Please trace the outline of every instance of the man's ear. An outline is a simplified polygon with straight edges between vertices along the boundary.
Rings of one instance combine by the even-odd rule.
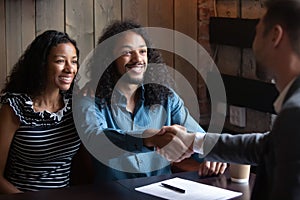
[[[282,26],[278,25],[275,25],[273,28],[272,33],[273,31],[272,35],[273,33],[272,38],[273,46],[276,47],[279,45],[282,40],[283,36],[283,30]]]

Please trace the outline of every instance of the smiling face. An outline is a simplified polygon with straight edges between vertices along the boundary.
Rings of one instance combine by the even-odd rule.
[[[52,48],[49,53],[48,57],[47,70],[47,88],[50,89],[68,90],[69,89],[76,74],[78,69],[78,60],[75,47],[72,43],[61,43],[56,46],[52,47]]]
[[[118,57],[115,61],[116,66],[119,73],[124,77],[121,78],[131,84],[138,84],[142,83],[145,71],[146,71],[148,59],[147,56],[147,47],[145,41],[142,36],[132,31],[128,31],[121,36],[117,41],[114,50],[114,56]]]

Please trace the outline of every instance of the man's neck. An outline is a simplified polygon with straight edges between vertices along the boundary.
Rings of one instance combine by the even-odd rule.
[[[126,98],[127,99],[127,103],[126,108],[128,111],[133,113],[135,106],[135,95],[137,90],[139,86],[140,85],[134,84],[118,84],[117,87],[122,93]]]
[[[289,83],[297,77],[300,76],[300,72],[296,73],[295,72],[293,73],[290,71],[286,72],[285,71],[285,75],[282,74],[277,76],[278,77],[275,77],[276,86],[279,92],[282,92]]]
[[[281,53],[284,54],[283,56],[277,55],[280,59],[275,60],[271,64],[273,67],[273,72],[275,80],[276,86],[279,92],[282,92],[287,85],[293,80],[297,77],[300,76],[300,58],[297,53],[290,51],[285,52]]]

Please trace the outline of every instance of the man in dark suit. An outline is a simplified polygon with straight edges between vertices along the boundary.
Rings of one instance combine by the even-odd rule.
[[[169,136],[173,134],[173,147],[171,152],[169,145],[159,150],[160,153],[170,160],[179,161],[187,157],[193,152],[201,153],[208,160],[257,165],[257,172],[255,184],[251,198],[254,199],[300,199],[300,88],[300,0],[268,0],[265,4],[267,9],[256,28],[256,35],[253,44],[254,53],[257,60],[257,74],[259,77],[266,76],[274,78],[278,90],[280,94],[274,105],[278,115],[275,121],[271,132],[263,134],[244,134],[238,135],[207,133],[205,136],[198,134],[187,134],[183,127],[178,126],[164,127],[160,133]],[[183,152],[184,145],[189,147],[188,151]],[[177,155],[181,155],[178,159]]]

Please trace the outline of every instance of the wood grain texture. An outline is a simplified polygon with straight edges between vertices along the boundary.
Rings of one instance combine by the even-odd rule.
[[[99,38],[102,33],[103,29],[114,20],[121,20],[121,8],[122,0],[95,0],[94,12],[95,14],[95,45],[96,45]]]
[[[235,18],[239,16],[239,4],[237,0],[228,0],[224,1],[217,1],[216,6],[216,13],[218,17],[228,17]]]
[[[193,117],[197,120],[199,119],[199,109],[197,95],[198,95],[197,86],[197,79],[198,75],[197,71],[194,67],[190,62],[193,61],[196,63],[196,68],[198,59],[197,52],[197,0],[191,0],[187,1],[183,0],[174,0],[174,29],[182,34],[184,34],[194,40],[194,44],[191,45],[187,45],[186,41],[182,40],[175,36],[175,42],[174,47],[176,52],[183,52],[189,55],[188,58],[184,58],[179,55],[175,55],[175,69],[182,75],[183,75],[188,82],[186,83],[180,81],[179,77],[175,75],[175,80],[178,87],[184,94],[181,95],[186,105],[189,109]],[[188,92],[187,93],[186,89],[192,87],[192,91]],[[189,82],[190,86],[185,85]]]
[[[134,20],[144,26],[148,26],[148,0],[122,0],[122,18],[123,20],[126,19]],[[153,1],[149,0],[149,3],[154,3]]]
[[[4,4],[5,0],[0,0],[0,28],[1,26],[0,33],[0,41],[3,41],[1,42],[0,43],[0,88],[2,89],[4,85],[7,72],[6,63],[6,31],[5,12],[5,8]]]
[[[78,46],[80,50],[80,63],[83,61],[88,54],[94,47],[94,23],[93,16],[94,12],[93,5],[93,0],[75,0],[77,1],[70,0],[66,0],[66,31],[71,37],[77,41]]]
[[[174,28],[174,23],[173,19],[174,13],[174,4],[173,0],[159,0],[161,1],[157,1],[154,3],[150,3],[149,1],[148,10],[148,26],[151,27],[159,27],[163,28],[172,29]],[[163,58],[167,65],[173,68],[174,66],[174,54],[171,52],[167,51],[161,50]],[[169,41],[172,40],[172,50],[173,52],[174,46],[173,42],[174,40],[174,35],[170,35],[171,38],[165,38]]]
[[[242,76],[246,78],[258,79],[257,78],[255,73],[256,69],[256,64],[252,49],[250,48],[248,49],[244,49],[242,53],[243,59],[243,65],[241,66]],[[259,1],[242,1],[242,17],[245,18],[252,19],[256,19],[261,17],[265,11],[265,9],[264,9]]]
[[[264,14],[265,10],[262,5],[262,2],[260,1],[241,1],[242,11],[242,16],[240,17],[245,18],[252,19],[256,19],[260,17]]]
[[[64,1],[62,0],[50,0],[52,1],[46,0],[36,0],[36,11],[35,9],[36,15],[36,34],[38,35],[45,31],[45,30],[54,29],[60,31],[65,31],[65,14]]]
[[[35,36],[35,0],[27,0],[25,1],[23,0],[21,5],[22,7],[22,15],[21,20],[22,20],[21,24],[22,28],[22,52],[24,52],[28,45],[34,40]]]
[[[6,71],[9,73],[13,66],[15,64],[22,53],[22,19],[21,15],[22,11],[22,2],[21,0],[17,0],[13,1],[6,0],[5,4],[6,6],[6,36],[7,63],[6,67]]]

